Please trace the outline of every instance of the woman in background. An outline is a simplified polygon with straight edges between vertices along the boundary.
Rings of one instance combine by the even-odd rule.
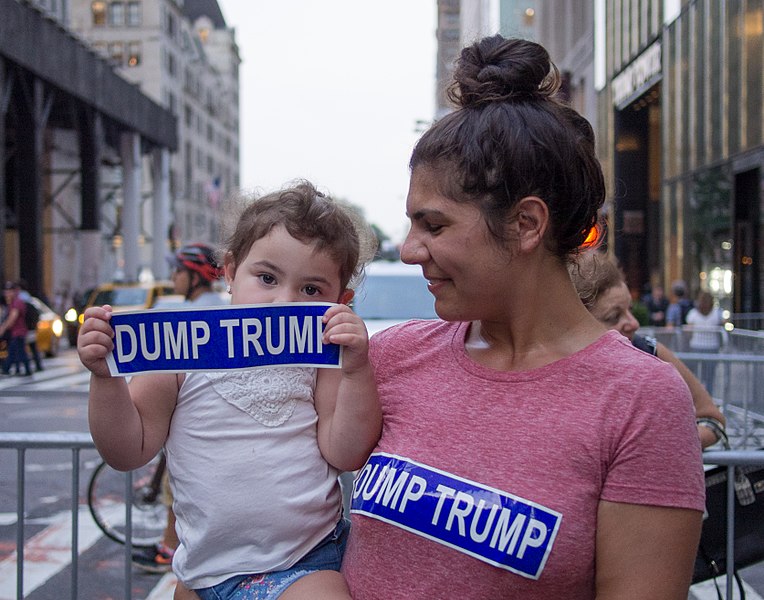
[[[659,358],[673,365],[685,381],[692,395],[701,443],[704,449],[720,440],[725,425],[725,418],[706,389],[687,366],[670,350],[655,339],[637,334],[639,324],[631,311],[632,299],[623,274],[616,262],[601,252],[589,251],[578,258],[570,267],[572,279],[581,300],[594,317],[609,329],[614,329],[629,339],[634,346]]]

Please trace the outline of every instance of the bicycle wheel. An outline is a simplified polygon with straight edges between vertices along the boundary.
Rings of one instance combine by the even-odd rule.
[[[162,501],[160,486],[161,475],[164,470],[164,457],[160,454],[148,464],[133,471],[132,518],[132,545],[138,547],[151,547],[160,541],[167,521],[167,508]],[[103,461],[94,471],[88,486],[88,506],[94,521],[107,537],[124,545],[126,538],[124,493],[126,473],[114,470]]]

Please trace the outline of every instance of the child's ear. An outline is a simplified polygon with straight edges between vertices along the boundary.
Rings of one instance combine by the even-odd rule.
[[[224,277],[226,284],[230,285],[235,277],[236,267],[232,260],[228,261],[228,256],[226,256],[226,260],[224,266]]]
[[[355,291],[351,289],[345,289],[340,296],[338,303],[343,304],[349,305],[355,295]]]

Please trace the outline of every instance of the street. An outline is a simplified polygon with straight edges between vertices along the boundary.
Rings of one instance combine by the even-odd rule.
[[[65,450],[28,450],[25,457],[25,537],[27,545],[25,563],[24,597],[36,600],[53,600],[71,596],[71,517],[72,453]],[[74,351],[66,349],[58,358],[45,360],[45,370],[31,378],[13,377],[0,380],[0,416],[3,432],[87,432],[86,404],[89,375],[82,369]],[[96,526],[87,508],[87,487],[91,474],[101,460],[95,450],[83,450],[80,456],[79,502],[79,557],[78,597],[96,600],[124,598],[124,547],[106,538]],[[15,553],[17,485],[16,456],[14,450],[3,450],[0,467],[0,600],[16,599],[16,564]],[[133,569],[132,598],[159,600],[171,600],[175,580],[171,574],[165,576],[146,573]]]
[[[24,597],[34,600],[56,600],[70,596],[71,578],[71,517],[72,453],[67,450],[28,450],[25,457],[25,537],[27,545],[25,564]],[[0,379],[0,420],[3,432],[87,432],[86,397],[89,376],[80,365],[73,350],[65,350],[57,358],[45,360],[45,371],[30,378],[14,377]],[[91,473],[101,460],[95,450],[85,450],[80,454],[79,511],[79,558],[78,597],[90,600],[106,600],[124,597],[124,547],[104,537],[91,518],[86,505],[87,486]],[[15,548],[16,524],[16,456],[14,450],[3,450],[0,462],[0,600],[16,599],[16,571]],[[171,600],[174,584],[174,576],[149,574],[133,569],[132,599]],[[764,600],[764,563],[742,571],[748,600]],[[718,596],[712,581],[693,586],[689,600],[717,600]],[[724,591],[724,578],[720,578],[717,585]]]

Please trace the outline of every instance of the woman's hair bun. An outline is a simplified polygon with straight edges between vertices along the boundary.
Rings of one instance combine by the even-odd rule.
[[[496,35],[481,40],[463,49],[457,62],[453,76],[454,80],[447,92],[450,99],[458,106],[467,107],[493,102],[515,101],[550,97],[558,90],[560,83],[559,73],[550,59],[548,52],[540,44],[522,39],[509,39]]]

